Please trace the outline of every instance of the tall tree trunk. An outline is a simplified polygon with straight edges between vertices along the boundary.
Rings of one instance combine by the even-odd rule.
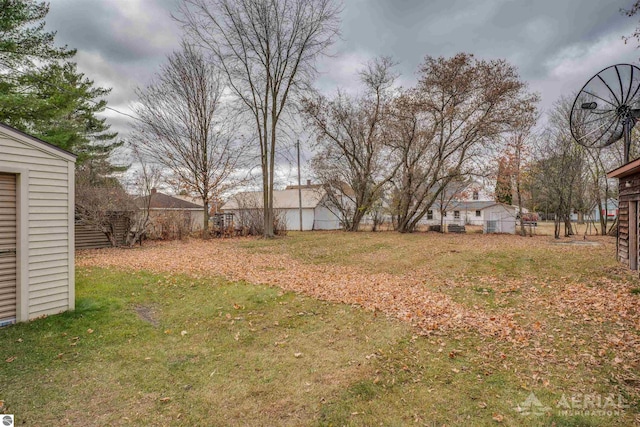
[[[520,231],[522,237],[526,236],[526,229],[524,224],[523,213],[522,201],[519,178],[516,181],[516,191],[518,207],[518,210],[520,218]]]
[[[277,101],[277,93],[272,89],[272,100],[271,123],[271,131],[269,147],[269,165],[268,202],[268,221],[265,225],[265,237],[272,238],[275,236],[274,223],[275,220],[273,200],[274,173],[275,163],[276,131],[278,118],[276,109]]]
[[[570,214],[564,216],[564,217],[565,237],[569,237],[573,235],[574,235],[573,230],[573,228],[570,217]]]
[[[203,209],[203,238],[206,239],[209,237],[209,200],[207,199],[203,199],[204,208]]]
[[[271,236],[268,229],[268,224],[270,223],[269,208],[269,201],[270,197],[269,190],[269,182],[268,175],[269,177],[269,172],[267,167],[266,158],[263,156],[263,194],[263,238],[270,238]]]
[[[348,231],[350,231],[355,232],[359,230],[359,226],[361,221],[364,216],[364,212],[358,209],[357,208],[354,212],[353,218]]]

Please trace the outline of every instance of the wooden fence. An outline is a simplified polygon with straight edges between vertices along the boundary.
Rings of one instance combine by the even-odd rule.
[[[88,249],[94,249],[111,247],[111,243],[104,233],[92,226],[84,223],[82,221],[76,220],[75,229],[75,250]],[[116,239],[119,244],[125,244],[125,234],[128,229],[128,224],[129,218],[125,215],[117,215],[115,226],[116,232]]]

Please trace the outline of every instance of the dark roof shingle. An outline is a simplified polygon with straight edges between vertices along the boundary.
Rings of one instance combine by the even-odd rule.
[[[149,209],[189,209],[187,210],[203,209],[203,205],[200,205],[159,192],[155,192],[149,196],[140,197],[136,199],[136,204],[141,208],[145,206],[149,197],[151,197]]]

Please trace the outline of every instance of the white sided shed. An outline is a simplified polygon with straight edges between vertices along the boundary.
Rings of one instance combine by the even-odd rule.
[[[515,234],[516,226],[516,207],[500,203],[496,203],[483,209],[482,213],[484,218],[483,233],[502,233]]]
[[[74,183],[75,155],[0,123],[0,326],[15,322],[74,309],[75,291],[74,266]]]
[[[287,230],[300,231],[300,203],[302,206],[302,231],[317,230],[334,230],[340,228],[340,222],[338,217],[323,205],[326,194],[324,190],[318,186],[302,187],[300,191],[295,187],[273,192],[274,208],[278,214],[282,216],[286,223]],[[227,213],[233,213],[236,221],[240,220],[244,212],[257,209],[262,209],[263,203],[263,192],[245,192],[234,195],[221,207],[221,211]]]

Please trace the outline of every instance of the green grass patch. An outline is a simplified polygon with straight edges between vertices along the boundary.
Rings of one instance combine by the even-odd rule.
[[[410,325],[348,305],[328,303],[268,287],[210,277],[206,278],[93,268],[77,270],[76,311],[0,329],[0,400],[4,400],[4,412],[16,414],[17,425],[94,425],[457,425],[490,426],[586,425],[593,426],[630,425],[638,411],[637,402],[618,417],[560,415],[555,407],[565,393],[610,393],[615,385],[611,366],[587,367],[574,363],[575,355],[593,351],[590,335],[614,333],[616,325],[579,323],[581,341],[562,340],[568,321],[540,312],[547,333],[557,335],[553,349],[567,362],[551,366],[532,362],[521,354],[537,346],[520,347],[467,330],[419,337]],[[552,292],[526,280],[516,289],[503,286],[501,280],[529,268],[539,277],[571,277],[573,281],[600,267],[592,257],[603,257],[599,250],[567,260],[562,249],[519,248],[515,250],[483,248],[479,239],[461,251],[459,238],[429,234],[436,241],[425,244],[425,235],[400,235],[388,233],[292,233],[288,239],[241,241],[249,251],[284,252],[307,263],[346,265],[397,274],[432,266],[436,279],[426,285],[452,296],[456,301],[490,311],[522,309],[528,292]],[[532,393],[552,410],[538,416],[524,416],[515,409]],[[445,283],[444,265],[449,265],[448,277],[468,277],[468,287]],[[611,269],[611,277],[622,274]]]

